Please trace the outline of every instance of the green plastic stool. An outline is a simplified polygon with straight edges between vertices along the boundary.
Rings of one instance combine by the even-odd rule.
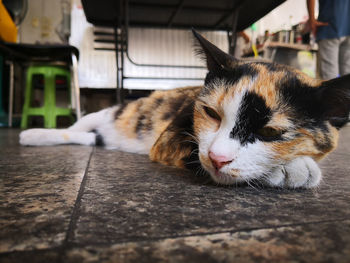
[[[71,103],[71,99],[70,84],[71,83],[70,72],[66,69],[59,66],[46,65],[44,66],[30,66],[27,71],[26,84],[25,96],[22,116],[21,125],[22,130],[28,128],[28,122],[29,116],[44,116],[44,128],[56,128],[56,120],[57,116],[68,116],[73,121],[72,109],[66,108],[56,107],[56,76],[64,76],[67,80],[67,84],[69,88],[69,98]],[[34,75],[43,75],[44,81],[44,102],[42,107],[32,107],[30,106],[33,90],[34,88],[32,84]]]

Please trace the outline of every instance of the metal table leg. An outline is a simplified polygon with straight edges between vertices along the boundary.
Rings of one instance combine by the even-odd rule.
[[[73,53],[72,58],[72,65],[73,81],[74,85],[73,90],[74,90],[73,94],[74,96],[73,100],[75,105],[74,104],[76,111],[76,116],[78,120],[81,118],[80,99],[80,89],[78,75],[78,64],[76,56]]]
[[[232,27],[231,38],[229,41],[229,54],[234,55],[235,53],[237,42],[237,24],[239,12],[239,7],[237,7],[237,8],[233,13]]]

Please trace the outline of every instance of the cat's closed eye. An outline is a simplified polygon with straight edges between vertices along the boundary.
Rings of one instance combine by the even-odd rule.
[[[209,107],[205,106],[203,106],[203,108],[206,114],[211,118],[219,122],[221,122],[221,118],[219,114],[213,109]]]
[[[258,129],[255,133],[255,135],[260,139],[266,141],[271,141],[275,140],[280,139],[283,134],[286,131],[276,129],[271,127],[267,127],[269,126]]]

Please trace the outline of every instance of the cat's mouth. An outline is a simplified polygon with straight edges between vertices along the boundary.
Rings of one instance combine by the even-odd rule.
[[[223,171],[223,169],[217,169],[211,165],[208,158],[204,157],[205,156],[200,155],[200,160],[202,165],[204,169],[208,171],[211,176],[213,180],[219,183],[228,184],[234,183],[235,181],[239,181],[240,175],[240,170],[238,169],[231,169],[228,171]]]

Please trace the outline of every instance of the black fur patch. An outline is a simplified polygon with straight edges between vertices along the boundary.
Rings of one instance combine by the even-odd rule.
[[[165,112],[162,117],[162,120],[168,120],[173,116],[173,112],[167,111],[169,112]]]
[[[326,136],[321,140],[315,140],[315,144],[316,148],[322,152],[325,152],[332,148],[333,146],[332,142],[329,137],[329,131],[327,127],[327,126],[324,125],[322,128],[322,133]]]
[[[267,107],[264,99],[258,95],[251,92],[249,92],[244,95],[241,105],[237,118],[237,121],[230,134],[230,137],[239,139],[242,145],[249,143],[253,143],[257,138],[255,132],[259,129],[265,126],[270,119],[272,115],[271,109]]]
[[[176,133],[177,135],[173,137],[169,143],[176,145],[181,145],[182,148],[189,148],[191,152],[189,156],[183,157],[184,164],[187,169],[195,170],[200,167],[200,163],[198,155],[198,144],[194,140],[189,134],[194,135],[193,122],[194,106],[194,102],[191,102],[182,109],[177,118],[170,124],[169,129]],[[184,100],[183,103],[187,103]]]
[[[135,133],[137,133],[140,137],[140,132],[143,131],[148,131],[152,130],[152,126],[151,115],[150,113],[143,113],[145,114],[141,114],[138,119],[137,122],[135,129]],[[149,117],[147,118],[146,119],[146,114]]]
[[[156,105],[158,106],[163,103],[164,99],[162,98],[157,98],[155,102]]]
[[[198,146],[193,145],[192,151],[190,155],[186,157],[182,158],[182,159],[184,163],[185,168],[190,170],[197,171],[201,166],[199,159],[198,152]]]
[[[258,72],[251,64],[252,63],[246,63],[229,70],[227,69],[221,69],[217,71],[213,72],[208,72],[205,79],[205,85],[206,87],[215,80],[223,80],[227,85],[231,85],[235,84],[238,80],[245,76],[252,77],[252,78],[256,76],[257,76]],[[209,94],[210,90],[206,89],[202,89],[201,95],[205,95]]]
[[[102,135],[98,134],[96,134],[95,140],[96,140],[95,144],[96,146],[100,146],[104,147],[105,145],[104,139],[103,139]]]
[[[293,118],[295,122],[301,125],[314,126],[320,125],[323,121],[323,114],[324,110],[321,103],[317,97],[317,88],[311,87],[304,83],[299,80],[294,73],[287,72],[285,76],[280,83],[280,93],[282,96],[281,100],[285,103],[291,106],[294,114]]]
[[[120,105],[120,106],[118,110],[117,109],[114,115],[114,118],[115,120],[119,118],[119,117],[123,112],[127,105],[128,104],[124,104]]]
[[[298,119],[301,119],[312,125],[319,125],[326,120],[329,120],[332,125],[339,128],[347,122],[350,106],[350,98],[349,91],[346,95],[346,90],[336,85],[330,87],[327,82],[319,87],[311,87],[301,81],[292,73],[286,73],[286,76],[281,80],[280,84],[282,99],[294,109]]]
[[[137,123],[135,129],[135,133],[137,133],[140,137],[140,131],[144,130],[148,131],[152,130],[152,125],[153,127],[152,121],[152,111],[158,108],[164,101],[164,99],[162,98],[157,98],[151,106],[152,106],[150,110],[151,112],[143,112],[138,118]],[[142,102],[140,102],[138,106],[138,108],[140,108],[142,104]]]
[[[174,117],[174,116],[178,111],[184,103],[187,98],[186,95],[183,95],[177,98],[176,98],[169,103],[169,107],[167,111],[163,114],[162,119],[164,120],[168,120]]]
[[[312,87],[300,81],[293,72],[287,72],[285,76],[280,82],[281,100],[285,103],[291,105],[294,112],[293,118],[297,124],[310,128],[315,127],[320,127],[321,129],[325,121],[329,121],[334,127],[339,128],[347,123],[350,107],[350,98],[349,91],[340,86],[335,85],[333,86],[328,86],[330,82],[326,82],[319,87]]]
[[[337,128],[341,128],[343,126],[347,123],[349,119],[350,105],[350,74],[344,76],[327,81],[323,83],[319,89],[318,95],[320,98],[324,111],[324,116],[331,124]]]
[[[143,123],[146,118],[144,114],[140,114],[138,118],[137,123],[135,127],[135,133],[139,133],[143,128],[144,127],[144,123]]]
[[[96,134],[95,139],[95,145],[98,146],[104,147],[105,145],[105,143],[102,135],[97,132],[96,130],[92,130],[92,132]]]
[[[187,104],[181,111],[182,112],[178,114],[179,118],[175,118],[173,122],[172,121],[172,126],[174,126],[174,129],[186,132],[191,132],[189,133],[193,134],[193,125],[194,105],[194,101],[191,101],[193,102]],[[181,104],[186,103],[185,101],[182,101]]]

